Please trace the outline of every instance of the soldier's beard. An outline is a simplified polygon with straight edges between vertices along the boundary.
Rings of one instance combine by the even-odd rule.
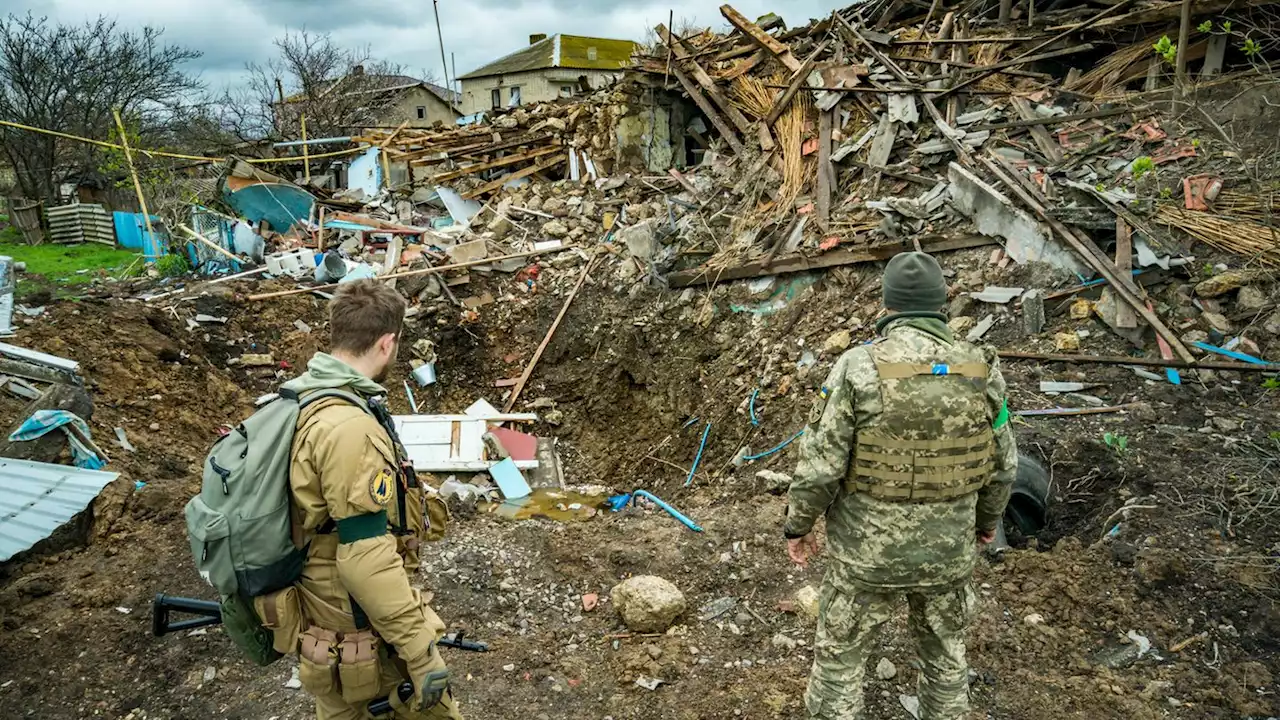
[[[380,384],[384,382],[390,374],[392,362],[390,360],[382,366],[371,379],[375,382]]]

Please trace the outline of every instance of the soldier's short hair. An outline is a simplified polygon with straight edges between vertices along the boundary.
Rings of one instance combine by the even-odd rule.
[[[330,322],[331,349],[362,355],[373,347],[379,339],[388,334],[399,336],[402,330],[407,305],[402,296],[395,290],[376,280],[359,280],[341,285],[334,294],[329,306]]]

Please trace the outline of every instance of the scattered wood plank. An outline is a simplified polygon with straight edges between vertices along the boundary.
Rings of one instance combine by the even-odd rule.
[[[972,131],[979,131],[986,130],[993,131],[1014,128],[1063,124],[1092,119],[1096,119],[1135,113],[1134,109],[1130,107],[1118,107],[1098,111],[1058,116],[1032,118],[998,123],[982,124],[969,126],[965,129]]]
[[[868,156],[867,165],[880,170],[886,166],[891,155],[896,137],[897,127],[889,117],[887,112],[881,115],[879,125]]]
[[[1132,256],[1133,252],[1132,229],[1122,217],[1116,217],[1116,223],[1117,241],[1115,255],[1115,262],[1117,273],[1122,277],[1132,277]],[[1117,326],[1126,329],[1132,329],[1137,327],[1137,318],[1132,308],[1125,304],[1117,304]]]
[[[748,73],[760,64],[766,58],[766,54],[764,50],[758,50],[746,59],[736,64],[730,69],[718,75],[719,79],[723,81],[731,81]]]
[[[492,161],[469,166],[434,176],[430,182],[437,184],[479,172],[529,161],[549,154],[564,151],[562,146],[556,145],[513,155]]]
[[[1174,359],[1163,359],[1123,356],[1099,356],[1076,354],[1063,354],[1041,353],[1007,350],[999,350],[998,355],[1003,359],[1080,364],[1127,365],[1150,367],[1160,367],[1184,369],[1199,369],[1244,372],[1280,372],[1280,364],[1260,365],[1238,362],[1208,360],[1200,361],[1181,361]]]
[[[830,217],[833,188],[835,184],[833,167],[831,161],[833,128],[838,107],[829,111],[820,113],[819,124],[816,208],[819,226],[824,233],[830,231]]]
[[[1048,160],[1055,164],[1060,163],[1063,159],[1063,154],[1061,146],[1048,132],[1041,124],[1028,126],[1034,142]],[[1024,121],[1036,120],[1038,117],[1025,97],[1012,96],[1011,101],[1016,111]]]
[[[473,199],[497,191],[509,182],[530,176],[536,173],[544,171],[567,161],[567,154],[562,154],[542,160],[533,165],[503,176],[479,187],[462,194],[463,199]]]
[[[718,106],[743,136],[750,136],[751,124],[738,108],[722,92],[713,80],[696,60],[692,59],[677,36],[671,34],[665,25],[659,24],[655,29],[659,37],[679,61],[687,61],[693,79]],[[673,69],[677,66],[673,64]]]
[[[522,391],[537,365],[540,358],[553,337],[577,295],[587,279],[590,273],[600,259],[599,255],[589,262],[584,269],[577,283],[566,299],[565,303],[527,365],[504,407],[504,412],[510,412],[517,401]]]
[[[1139,402],[1114,406],[1079,408],[1057,408],[1022,410],[1015,411],[1011,414],[1018,417],[1055,416],[1072,416],[1102,414],[1126,411],[1140,407]]]
[[[766,125],[771,129],[790,105],[792,101],[809,79],[818,58],[828,45],[825,40],[806,60],[799,70],[795,72],[787,88],[771,109],[765,121]]]
[[[976,159],[997,177],[1077,252],[1084,261],[1107,279],[1119,297],[1133,308],[1156,332],[1164,337],[1183,361],[1193,362],[1194,358],[1173,331],[1169,329],[1157,315],[1146,307],[1144,292],[1132,290],[1132,278],[1121,279],[1113,264],[1087,236],[1074,232],[1047,212],[1044,206],[1031,194],[1026,185],[1029,181],[1003,163],[1002,158],[995,156],[992,160],[984,156]]]
[[[794,57],[788,48],[757,25],[749,20],[729,5],[725,4],[720,7],[721,14],[736,28],[765,50],[774,56],[789,70],[793,72],[799,72],[802,67],[802,63]]]
[[[705,201],[695,187],[675,168],[671,168],[668,172],[670,176],[677,180],[683,189],[689,193],[693,199],[701,205],[705,205]]]
[[[1137,0],[1122,0],[1120,2],[1103,10],[1082,23],[1076,24],[1030,49],[1007,63],[998,63],[985,69],[981,72],[946,91],[952,93],[976,83],[996,72],[1002,67],[1010,67],[1032,61],[1031,58],[1041,51],[1053,45],[1072,34],[1085,29],[1100,22],[1109,16],[1134,3]]]
[[[758,261],[722,270],[699,268],[673,273],[666,277],[670,288],[681,288],[734,280],[862,263],[886,260],[901,252],[914,250],[913,243],[894,243],[855,250],[836,250],[811,257],[794,255],[775,260],[769,264]],[[996,244],[996,240],[988,236],[974,235],[958,237],[934,236],[920,239],[923,252],[935,253]]]
[[[940,66],[945,65],[956,68],[977,69],[985,67],[968,62],[958,62],[950,60],[931,58],[920,58],[898,55],[885,55],[896,62],[915,63]],[[1054,80],[1052,74],[1014,69],[1002,69],[997,73],[1012,76],[1025,77],[1042,81]]]

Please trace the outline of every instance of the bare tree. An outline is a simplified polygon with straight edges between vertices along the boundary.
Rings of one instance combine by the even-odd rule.
[[[79,25],[56,24],[29,14],[24,17],[10,15],[0,21],[0,117],[26,125],[94,139],[108,139],[116,132],[112,111],[117,108],[143,130],[162,124],[172,109],[201,87],[199,81],[181,70],[184,63],[200,56],[200,52],[160,42],[161,29],[148,26],[136,32],[119,29],[115,22],[102,18]],[[97,170],[102,148],[49,135],[5,127],[0,133],[6,157],[14,169],[21,192],[33,198],[55,199],[57,186],[67,178]]]
[[[305,115],[309,135],[314,137],[347,135],[354,127],[375,122],[380,112],[397,100],[391,90],[422,80],[432,82],[432,77],[414,78],[406,75],[402,65],[372,59],[370,47],[353,49],[341,48],[328,33],[312,33],[304,31],[285,34],[273,42],[279,54],[265,64],[252,63],[246,64],[247,80],[244,86],[228,94],[224,102],[224,124],[243,140],[274,139],[296,139],[300,133],[300,118]]]

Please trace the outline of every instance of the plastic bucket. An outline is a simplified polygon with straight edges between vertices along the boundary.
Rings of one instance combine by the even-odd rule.
[[[437,378],[435,366],[435,362],[428,362],[419,366],[413,370],[412,374],[416,382],[421,386],[427,386],[435,383]]]

